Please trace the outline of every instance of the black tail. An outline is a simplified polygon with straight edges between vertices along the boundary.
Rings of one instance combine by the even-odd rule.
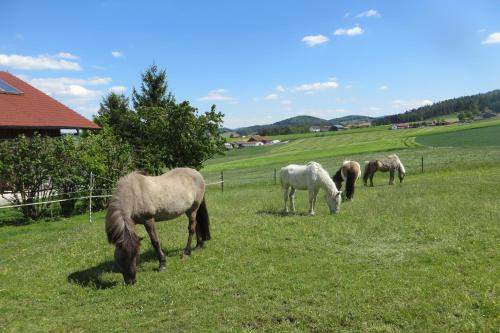
[[[354,196],[355,184],[357,176],[355,172],[353,170],[349,169],[347,172],[346,187],[346,195],[347,199],[351,200],[353,197]]]
[[[196,216],[197,223],[197,227],[204,242],[211,239],[209,227],[209,217],[204,197],[199,207]]]
[[[341,190],[342,184],[343,179],[342,178],[341,172],[342,168],[340,168],[332,178],[338,190]]]

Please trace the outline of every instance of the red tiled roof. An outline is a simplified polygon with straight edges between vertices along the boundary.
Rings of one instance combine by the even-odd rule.
[[[99,126],[37,89],[11,74],[4,71],[0,71],[0,79],[6,83],[23,92],[19,95],[14,94],[0,93],[0,127],[41,128],[90,129],[96,129],[100,128]]]

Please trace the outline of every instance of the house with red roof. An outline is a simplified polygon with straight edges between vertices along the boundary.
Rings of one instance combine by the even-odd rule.
[[[74,129],[78,131],[82,129],[98,130],[99,126],[61,103],[13,75],[5,71],[0,71],[0,139],[11,139],[21,134],[28,136],[32,136],[35,132],[52,137],[61,136],[61,129]]]

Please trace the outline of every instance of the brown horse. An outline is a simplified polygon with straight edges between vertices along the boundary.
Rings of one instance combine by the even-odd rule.
[[[398,176],[401,184],[402,183],[406,174],[405,168],[396,153],[388,156],[385,160],[377,160],[365,161],[365,169],[363,177],[363,181],[365,186],[367,186],[368,179],[370,179],[370,186],[373,187],[373,177],[376,171],[387,172],[388,170],[390,174],[389,185],[394,185],[395,172],[398,171]]]
[[[361,174],[361,168],[358,162],[352,161],[346,160],[348,161],[344,161],[342,165],[336,173],[332,178],[335,183],[337,188],[340,190],[342,186],[342,183],[345,179],[346,183],[346,196],[347,200],[352,200],[354,195],[355,185],[356,181],[360,178]]]
[[[204,198],[205,182],[201,174],[194,169],[186,168],[178,168],[170,171],[160,176],[148,176],[135,172],[121,178],[118,182],[107,212],[105,228],[109,243],[115,244],[115,262],[122,273],[126,284],[133,284],[136,280],[136,264],[139,258],[140,239],[135,230],[135,224],[143,224],[148,234],[159,259],[159,272],[166,269],[166,258],[161,249],[158,237],[155,228],[155,221],[161,221],[173,219],[185,213],[189,219],[187,243],[183,253],[183,257],[191,255],[192,236],[196,232],[197,239],[197,248],[202,248],[205,240],[210,240],[209,218]]]

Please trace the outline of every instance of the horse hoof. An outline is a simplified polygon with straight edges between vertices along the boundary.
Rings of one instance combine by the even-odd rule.
[[[157,272],[162,272],[166,270],[166,267],[164,266],[160,266],[157,270]]]
[[[191,253],[189,252],[183,252],[181,255],[181,259],[184,260],[190,257]]]
[[[201,250],[205,248],[205,247],[204,243],[198,243],[195,248],[195,250]]]

